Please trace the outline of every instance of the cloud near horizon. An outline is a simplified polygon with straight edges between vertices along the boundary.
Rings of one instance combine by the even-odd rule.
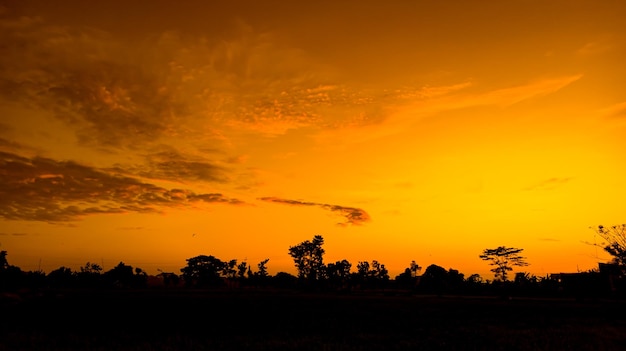
[[[262,197],[258,200],[276,203],[297,206],[310,206],[319,207],[333,212],[337,212],[346,219],[346,222],[338,223],[336,224],[343,226],[350,224],[355,225],[361,225],[371,220],[370,216],[365,210],[358,208],[335,205],[320,203],[298,201],[298,200],[283,199],[275,197]]]
[[[75,221],[87,215],[129,213],[157,213],[166,208],[188,207],[196,203],[219,203],[237,205],[243,205],[243,201],[225,196],[219,193],[198,193],[185,189],[166,189],[153,184],[143,182],[136,178],[109,173],[104,170],[86,166],[70,161],[61,161],[40,157],[29,158],[10,153],[0,152],[0,218],[11,220],[42,221],[52,223]]]

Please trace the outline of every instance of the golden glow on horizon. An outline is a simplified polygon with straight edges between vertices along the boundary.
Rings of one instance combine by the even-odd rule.
[[[395,277],[414,260],[423,267],[434,264],[491,279],[488,265],[477,257],[484,249],[502,245],[524,248],[530,265],[523,270],[536,274],[590,269],[609,258],[586,243],[594,240],[589,226],[626,222],[622,201],[626,193],[626,95],[624,91],[626,44],[626,5],[615,2],[557,1],[539,5],[521,1],[487,4],[475,1],[451,5],[425,2],[373,1],[296,3],[243,1],[227,4],[192,1],[181,4],[158,0],[145,9],[143,3],[110,2],[106,5],[67,0],[60,6],[38,1],[0,5],[0,38],[5,44],[0,66],[0,154],[0,249],[8,251],[8,262],[27,270],[78,267],[88,261],[105,263],[105,268],[121,261],[155,274],[157,269],[178,272],[188,258],[201,254],[256,263],[269,257],[269,272],[295,272],[287,248],[320,233],[325,238],[326,262],[380,260]]]

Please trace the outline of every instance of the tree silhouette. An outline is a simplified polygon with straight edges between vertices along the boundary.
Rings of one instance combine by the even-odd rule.
[[[82,273],[91,274],[95,274],[99,275],[102,271],[102,267],[99,264],[87,262],[84,267],[80,267],[80,272]]]
[[[132,266],[126,265],[122,262],[119,262],[119,264],[110,270],[104,273],[104,277],[109,285],[113,286],[122,287],[128,287],[132,285],[133,281],[133,270]]]
[[[231,279],[236,277],[237,272],[236,268],[237,264],[237,259],[233,259],[229,261],[224,263],[222,270],[222,274],[226,277]]]
[[[7,251],[3,250],[1,251],[0,252],[0,271],[6,270],[9,266],[7,259]]]
[[[422,268],[422,267],[417,264],[415,260],[410,263],[409,267],[405,268],[404,272],[396,276],[394,280],[399,287],[406,289],[414,289],[416,286],[419,279],[418,275]]]
[[[245,277],[248,267],[247,262],[243,261],[237,265],[237,275],[240,280],[243,280]]]
[[[194,286],[198,287],[215,286],[221,285],[222,282],[221,275],[224,274],[225,269],[228,270],[228,264],[213,256],[201,255],[187,259],[187,267],[181,268],[182,276],[187,286]]]
[[[73,285],[75,280],[75,275],[70,268],[62,266],[57,269],[50,272],[47,276],[47,280],[50,286],[54,288],[69,287]]]
[[[419,284],[420,288],[430,293],[435,293],[440,296],[448,287],[448,271],[444,268],[434,264],[430,264],[426,269],[420,280]]]
[[[411,275],[411,277],[417,277],[422,268],[422,267],[417,264],[415,260],[413,260],[410,265],[409,268]]]
[[[370,269],[370,265],[368,261],[359,261],[357,264],[357,275],[363,280],[364,280],[368,277]]]
[[[259,278],[264,279],[268,277],[269,275],[267,271],[267,267],[266,266],[269,261],[269,258],[266,259],[258,263],[257,268],[258,266],[258,272],[257,274]]]
[[[342,289],[347,287],[349,282],[350,275],[350,271],[352,264],[348,260],[344,259],[333,263],[329,263],[326,267],[326,276],[328,280],[331,287],[337,289]]]
[[[156,269],[161,273],[157,274],[157,277],[160,277],[163,281],[163,285],[167,287],[171,285],[172,286],[178,286],[180,279],[178,275],[172,272],[164,272],[160,269]]]
[[[608,227],[601,225],[595,228],[592,228],[600,237],[606,241],[606,243],[599,245],[608,253],[613,257],[613,263],[625,266],[626,264],[626,224],[619,225],[615,225]]]
[[[108,285],[113,287],[136,288],[144,287],[147,283],[147,274],[140,268],[135,268],[133,274],[133,267],[122,262],[119,262],[119,264],[110,270],[104,273],[103,275]]]
[[[376,260],[373,260],[371,264],[367,261],[360,261],[357,265],[357,271],[356,276],[359,282],[366,287],[384,287],[385,283],[389,280],[388,270],[386,269],[384,264],[382,264]]]
[[[524,250],[519,248],[510,248],[503,246],[501,246],[494,249],[485,249],[479,257],[483,260],[490,261],[489,265],[496,266],[491,271],[495,273],[495,278],[503,281],[507,281],[507,273],[513,269],[512,266],[527,266],[528,264],[520,254]]]
[[[80,271],[76,273],[78,284],[84,287],[89,287],[93,288],[101,286],[102,282],[101,276],[102,268],[99,264],[87,262],[84,266],[80,267]]]
[[[24,276],[25,275],[19,267],[8,264],[6,257],[8,252],[3,250],[4,251],[0,251],[0,291],[11,290],[18,288],[23,284]]]
[[[478,274],[471,274],[466,280],[467,283],[472,284],[482,284],[483,282],[483,281],[482,277]]]
[[[322,247],[324,240],[321,235],[315,235],[312,241],[307,240],[299,244],[289,248],[289,254],[293,259],[298,272],[298,278],[311,282],[317,281],[323,277],[324,272],[323,255],[325,251]]]
[[[269,258],[261,261],[257,264],[258,271],[254,272],[252,271],[251,266],[248,266],[248,284],[259,287],[260,286],[265,286],[269,281],[270,276],[267,270],[267,263],[269,262]],[[245,268],[246,267],[238,267],[244,270],[239,272],[245,273]]]
[[[295,287],[298,278],[286,272],[278,272],[273,278],[272,276],[272,281],[274,286],[280,288],[291,288]]]

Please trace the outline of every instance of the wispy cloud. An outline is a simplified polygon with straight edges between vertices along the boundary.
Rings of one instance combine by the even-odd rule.
[[[620,102],[622,103],[615,104],[603,109],[599,111],[601,115],[606,117],[609,118],[617,118],[619,119],[626,118],[626,102]]]
[[[480,92],[480,85],[468,82],[462,82],[448,86],[416,88],[412,90],[396,91],[386,97],[387,113],[374,124],[371,118],[359,124],[347,125],[354,128],[329,128],[317,135],[317,139],[326,144],[363,143],[397,134],[404,133],[424,121],[443,112],[479,106],[493,106],[505,108],[528,99],[545,96],[553,93],[580,79],[583,75],[572,75],[532,81],[526,84],[489,90]]]
[[[524,188],[523,190],[530,191],[540,191],[551,190],[559,187],[565,184],[570,182],[573,178],[569,177],[565,177],[561,178],[555,177],[536,183]]]
[[[571,75],[531,81],[525,84],[500,88],[478,93],[470,93],[451,95],[446,95],[439,99],[428,100],[421,103],[416,104],[415,108],[424,112],[437,112],[482,105],[489,106],[489,105],[506,107],[534,97],[539,97],[551,94],[579,80],[583,75],[579,74]],[[478,88],[478,85],[473,85]]]
[[[484,104],[505,106],[514,104],[531,98],[544,96],[554,93],[578,80],[584,76],[581,74],[572,75],[532,81],[527,84],[509,88],[499,89],[475,98],[475,104]]]
[[[263,197],[258,200],[276,203],[297,206],[308,206],[319,207],[334,212],[338,213],[345,218],[346,222],[338,223],[340,225],[346,225],[350,224],[355,225],[360,225],[370,221],[370,217],[365,210],[358,208],[327,204],[321,203],[307,202],[296,200],[285,199],[274,197]]]
[[[238,205],[244,203],[240,200],[227,197],[219,193],[198,193],[185,189],[167,189],[148,183],[143,182],[136,178],[112,174],[100,169],[93,168],[69,161],[57,161],[52,159],[39,157],[29,158],[10,153],[0,152],[0,215],[3,219],[55,222],[74,221],[84,216],[97,214],[161,212],[166,208],[191,206],[195,203],[220,203]]]
[[[10,236],[8,235],[15,236],[26,236],[29,234],[27,233],[18,232],[10,233],[4,233],[0,232],[0,236]]]
[[[606,52],[612,49],[612,44],[606,39],[599,39],[601,40],[589,42],[585,44],[576,51],[577,54],[581,56],[589,56],[601,54]]]
[[[562,241],[560,239],[550,238],[539,238],[536,240],[547,242],[558,242]]]

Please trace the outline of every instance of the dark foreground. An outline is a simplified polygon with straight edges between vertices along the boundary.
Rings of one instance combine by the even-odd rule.
[[[261,291],[252,292],[160,291],[146,291],[84,292],[31,298],[18,302],[3,303],[0,307],[0,350],[595,350],[626,350],[626,306],[624,302],[592,300],[585,301],[538,299],[504,299],[465,297],[330,295]]]

